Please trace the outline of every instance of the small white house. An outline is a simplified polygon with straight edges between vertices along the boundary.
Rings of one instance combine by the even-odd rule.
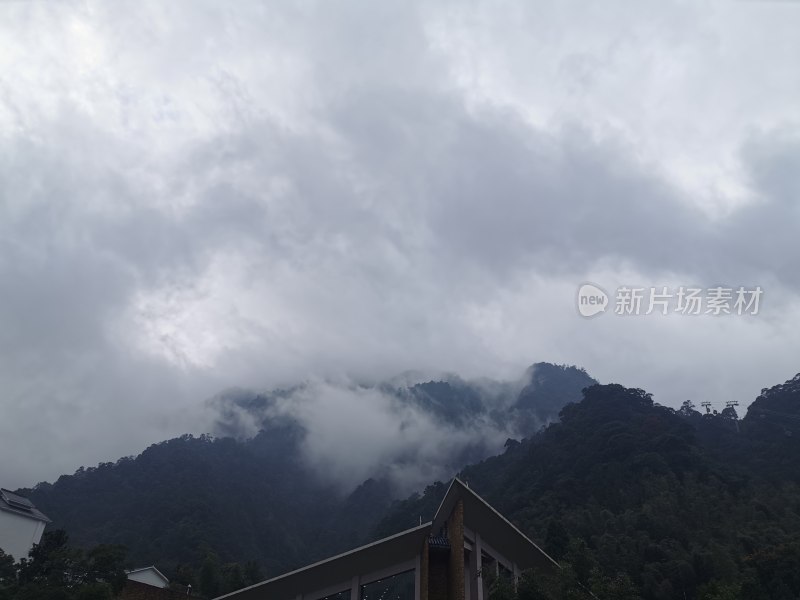
[[[0,549],[18,561],[26,557],[33,545],[39,543],[46,525],[51,520],[42,513],[27,499],[5,489],[0,488]]]
[[[129,580],[160,588],[166,588],[169,584],[168,578],[161,573],[155,566],[150,566],[127,571],[126,570],[127,577]]]

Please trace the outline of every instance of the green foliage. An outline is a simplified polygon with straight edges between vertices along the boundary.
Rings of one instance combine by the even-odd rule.
[[[716,580],[699,587],[698,593],[698,600],[742,600],[741,591],[741,585],[738,583],[726,583]]]
[[[249,586],[255,584],[264,580],[265,578],[258,564],[253,561],[247,561],[244,565],[243,570],[245,585]]]
[[[85,554],[85,578],[89,581],[101,581],[106,584],[109,590],[115,594],[121,591],[127,580],[126,574],[121,567],[126,561],[126,551],[123,546],[102,544],[88,550]]]
[[[204,561],[200,571],[200,592],[207,597],[213,598],[221,594],[222,587],[222,578],[220,566],[216,557],[209,555]]]
[[[599,568],[595,568],[590,575],[589,588],[596,597],[604,599],[625,600],[642,600],[635,585],[626,573],[620,572],[612,576],[607,575],[601,572]]]
[[[551,557],[558,561],[564,557],[568,550],[570,541],[568,533],[562,522],[557,519],[551,519],[548,523],[544,542]]]
[[[40,543],[31,548],[28,558],[23,558],[16,566],[0,551],[0,599],[31,600],[112,600],[121,591],[127,579],[123,567],[125,559],[125,550],[117,546],[101,545],[86,551],[69,546],[67,534],[62,530],[44,532]]]
[[[514,582],[505,577],[495,577],[489,584],[489,600],[517,600],[516,591],[513,583]]]
[[[59,526],[74,532],[74,542],[83,548],[105,543],[126,545],[131,566],[155,564],[173,580],[179,565],[183,566],[182,580],[189,566],[198,578],[207,554],[213,551],[218,557],[220,571],[223,564],[254,561],[250,571],[273,575],[359,544],[390,503],[391,488],[380,482],[368,482],[349,496],[344,496],[329,484],[321,483],[304,463],[299,444],[303,433],[293,424],[278,424],[245,443],[226,438],[184,436],[150,447],[138,457],[79,471],[74,475],[61,477],[55,484],[39,486],[24,493]]]
[[[233,562],[221,564],[217,555],[209,551],[202,563],[197,577],[192,568],[186,565],[180,565],[177,570],[177,577],[175,582],[183,586],[191,585],[194,590],[204,597],[211,598],[237,590],[264,581],[264,576],[256,563],[249,561],[243,565]]]
[[[0,548],[0,600],[12,600],[14,594],[16,590],[16,568],[14,560],[12,556],[6,554]]]

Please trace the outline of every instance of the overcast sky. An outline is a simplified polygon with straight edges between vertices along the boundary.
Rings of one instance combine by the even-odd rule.
[[[415,369],[514,379],[535,360],[578,364],[599,380],[645,388],[661,403],[677,407],[684,399],[749,402],[765,387],[785,381],[800,370],[800,3],[791,1],[649,2],[410,2],[139,0],[1,0],[0,5],[0,456],[0,485],[14,488],[142,450],[148,443],[210,428],[206,399],[233,385],[261,389],[311,378],[380,378]],[[669,315],[580,317],[576,307],[577,286],[588,280],[613,293],[619,285],[763,287],[759,314],[727,317]]]

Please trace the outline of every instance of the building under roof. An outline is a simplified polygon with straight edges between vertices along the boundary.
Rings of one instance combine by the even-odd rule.
[[[551,572],[559,567],[554,560],[457,477],[452,482],[432,521],[356,549],[220,597],[231,600],[485,600],[488,596],[488,582],[494,577],[506,577],[516,583],[521,573],[529,569]]]
[[[33,545],[39,543],[46,524],[50,522],[49,518],[36,508],[30,500],[0,487],[0,549],[17,560],[26,557]]]

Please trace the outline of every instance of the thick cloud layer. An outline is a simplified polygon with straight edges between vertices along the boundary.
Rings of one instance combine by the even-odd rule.
[[[0,2],[0,449],[0,484],[15,487],[132,452],[170,435],[209,429],[204,400],[227,386],[266,387],[340,375],[379,379],[407,369],[449,370],[468,376],[512,377],[536,359],[581,364],[599,379],[647,388],[664,405],[687,399],[749,402],[762,387],[785,380],[800,370],[794,325],[799,314],[800,75],[796,67],[800,10],[794,2],[664,3],[607,2],[489,3],[178,1],[18,1]],[[765,291],[762,313],[752,318],[577,316],[574,291],[586,279],[605,286],[761,285]]]

